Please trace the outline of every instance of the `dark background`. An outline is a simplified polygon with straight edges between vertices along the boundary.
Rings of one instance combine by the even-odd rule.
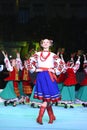
[[[81,50],[85,53],[87,53],[87,1],[85,0],[1,0],[0,3],[0,48],[2,51],[2,48],[7,49],[9,53],[10,52],[11,52],[13,48],[20,48],[22,51],[24,48],[24,43],[20,44],[18,43],[26,40],[29,45],[30,48],[28,50],[32,48],[33,46],[32,42],[34,41],[38,43],[41,39],[46,38],[52,39],[54,42],[54,51],[57,52],[58,48],[62,48],[61,47],[65,48],[65,53],[66,59],[73,52],[75,52],[79,50]],[[0,63],[3,63],[3,56],[0,51]],[[1,78],[3,74],[1,72]]]
[[[49,0],[23,0],[4,0],[0,2],[0,37],[1,41],[10,41],[8,42],[15,41],[30,41],[34,40],[38,41],[42,39],[43,38],[49,38],[53,39],[56,47],[64,47],[68,50],[69,49],[73,51],[78,49],[82,49],[86,50],[87,32],[87,1],[85,0],[53,0],[55,1]],[[9,43],[11,47],[12,44]]]

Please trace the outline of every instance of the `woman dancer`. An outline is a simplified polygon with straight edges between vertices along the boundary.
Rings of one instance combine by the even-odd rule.
[[[86,55],[82,55],[84,56],[83,68],[85,75],[85,77],[80,84],[80,87],[77,93],[77,94],[76,98],[80,100],[80,101],[84,103],[81,104],[85,107],[87,107],[87,64]]]
[[[42,119],[45,111],[47,108],[47,110],[49,117],[49,123],[51,123],[51,125],[56,118],[54,115],[52,108],[52,103],[54,103],[60,101],[61,97],[60,92],[58,88],[57,81],[56,83],[56,78],[55,74],[59,75],[62,72],[63,66],[61,66],[61,61],[60,63],[61,59],[59,58],[58,58],[56,54],[50,51],[50,47],[52,46],[53,41],[48,39],[43,39],[45,40],[41,40],[40,44],[43,49],[42,51],[38,52],[37,53],[33,55],[34,56],[30,58],[30,64],[29,68],[31,73],[33,72],[37,72],[36,83],[35,85],[34,98],[36,98],[43,101],[40,107],[40,109],[39,114],[37,118],[37,122],[40,124],[43,124]]]
[[[6,55],[4,51],[2,51],[2,52],[4,56],[4,61],[6,68],[9,73],[9,74],[10,75],[3,80],[8,81],[6,85],[6,86],[2,92],[1,94],[0,92],[0,97],[1,97],[6,100],[5,102],[5,106],[7,106],[11,101],[14,107],[15,105],[16,107],[16,104],[20,98],[21,94],[20,95],[19,82],[20,81],[19,74],[19,69],[21,65],[20,55],[21,54],[17,53],[17,58],[15,59],[16,58],[12,58],[10,61],[7,54]],[[24,102],[23,100],[22,102]]]
[[[63,88],[61,92],[62,97],[62,101],[66,102],[65,103],[65,106],[63,107],[67,108],[67,104],[71,103],[70,104],[70,108],[74,108],[73,104],[75,100],[75,85],[77,84],[76,73],[80,66],[80,56],[78,56],[78,58],[76,62],[75,61],[75,65],[74,62],[73,57],[71,57],[71,60],[66,63],[66,74],[67,76],[64,82],[62,83],[64,83]]]

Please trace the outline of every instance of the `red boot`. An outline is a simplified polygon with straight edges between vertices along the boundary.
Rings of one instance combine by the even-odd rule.
[[[26,99],[26,103],[29,103],[30,101],[29,97],[27,95]]]
[[[40,109],[39,114],[37,120],[37,122],[40,124],[44,124],[42,122],[42,118],[44,114],[46,107],[41,106]]]
[[[52,106],[48,106],[47,109],[47,110],[49,117],[49,122],[48,123],[52,124],[55,119],[56,121],[56,117],[54,115],[52,108]]]

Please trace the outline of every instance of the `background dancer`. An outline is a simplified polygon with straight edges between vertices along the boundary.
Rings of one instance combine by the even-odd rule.
[[[77,92],[76,99],[79,99],[83,106],[86,107],[87,107],[87,62],[86,55],[82,55],[84,56],[83,67],[83,68],[85,75],[85,76],[81,83],[80,82],[80,87],[78,91]]]
[[[74,60],[72,56],[71,59],[71,60],[66,63],[66,74],[67,76],[64,82],[63,88],[61,92],[62,97],[62,101],[66,102],[65,103],[64,109],[65,108],[69,107],[66,105],[69,104],[70,104],[70,108],[74,108],[73,103],[74,105],[75,99],[75,85],[77,84],[76,73],[80,66],[80,56],[78,56],[78,58],[76,62],[74,64]]]

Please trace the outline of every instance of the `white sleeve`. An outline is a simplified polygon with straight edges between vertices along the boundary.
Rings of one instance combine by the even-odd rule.
[[[80,66],[80,58],[79,56],[73,68],[75,73],[76,73]]]
[[[16,64],[19,71],[19,69],[22,70],[23,68],[22,62],[20,58],[16,58]]]
[[[54,68],[56,75],[60,75],[64,70],[65,66],[65,64],[59,57],[56,61],[57,65],[56,68]]]
[[[4,65],[0,65],[0,72],[3,71],[4,67]]]
[[[4,62],[7,70],[9,71],[13,71],[13,67],[12,67],[8,58],[9,57],[5,57]]]

